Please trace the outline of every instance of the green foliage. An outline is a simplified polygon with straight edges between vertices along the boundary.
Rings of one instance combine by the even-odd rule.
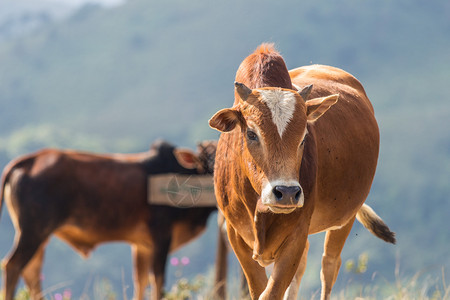
[[[30,299],[30,295],[28,291],[29,290],[22,289],[20,290],[19,290],[15,298],[17,299],[15,300],[26,300]]]
[[[125,152],[130,151],[136,142],[130,139],[126,139],[111,141],[101,137],[95,136],[91,136],[77,132],[64,128],[60,128],[47,124],[41,124],[37,126],[25,126],[16,131],[12,134],[3,138],[0,137],[0,151],[3,151],[9,157],[13,157],[17,155],[31,152],[35,150],[48,147],[65,148],[82,149],[99,152],[106,152],[110,149],[118,148]]]
[[[118,298],[111,283],[108,279],[104,278],[94,285],[94,299],[110,300],[114,300]]]
[[[180,278],[171,288],[164,296],[164,299],[169,300],[190,300],[202,298],[198,295],[205,294],[205,280],[203,276],[198,275],[190,281],[186,278]]]
[[[369,259],[367,253],[362,253],[358,258],[357,262],[356,262],[352,259],[348,259],[345,263],[345,269],[347,272],[351,272],[357,274],[359,274],[366,273]]]

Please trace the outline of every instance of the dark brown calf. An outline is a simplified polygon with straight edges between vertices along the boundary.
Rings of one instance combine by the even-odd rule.
[[[182,208],[167,206],[149,205],[147,201],[148,188],[147,184],[149,176],[163,173],[196,174],[204,173],[209,166],[200,162],[197,155],[190,151],[178,149],[164,141],[153,145],[149,152],[134,154],[119,154],[103,155],[71,151],[48,149],[14,160],[3,171],[0,198],[2,203],[4,197],[16,231],[14,245],[10,254],[5,263],[4,289],[3,294],[5,300],[12,300],[19,277],[23,277],[33,299],[42,299],[40,276],[46,243],[52,234],[65,241],[83,256],[87,256],[98,244],[110,241],[124,241],[131,244],[135,267],[135,299],[143,299],[149,278],[149,271],[152,285],[152,299],[161,299],[167,254],[196,237],[205,229],[207,218],[217,207],[204,207]]]

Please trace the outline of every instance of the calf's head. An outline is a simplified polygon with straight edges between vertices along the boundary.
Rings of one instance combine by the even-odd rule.
[[[260,195],[262,204],[266,206],[274,213],[290,213],[304,204],[304,195],[299,176],[302,158],[307,134],[307,123],[317,121],[338,99],[338,94],[305,101],[310,93],[312,86],[308,86],[299,91],[287,89],[267,87],[251,90],[243,84],[235,82],[235,87],[239,99],[233,107],[220,110],[209,121],[210,126],[222,132],[234,132],[234,137],[241,141],[239,149],[229,149],[225,151],[233,151],[233,159],[240,163],[240,169],[249,180],[256,193]]]
[[[189,149],[182,148],[178,148],[171,144],[163,140],[159,140],[151,144],[150,151],[153,155],[149,161],[149,166],[153,174],[168,173],[191,174],[205,174],[206,172],[204,164],[199,157],[199,153],[195,153]]]

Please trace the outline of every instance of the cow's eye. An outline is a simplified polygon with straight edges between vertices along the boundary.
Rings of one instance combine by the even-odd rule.
[[[304,146],[305,140],[307,139],[303,139],[300,145],[300,146]]]
[[[251,130],[247,130],[247,138],[252,141],[258,141],[258,137],[256,133],[255,132]]]

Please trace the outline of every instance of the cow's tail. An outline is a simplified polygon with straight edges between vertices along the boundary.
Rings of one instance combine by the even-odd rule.
[[[375,212],[371,207],[364,203],[358,212],[356,216],[357,220],[366,228],[373,234],[379,238],[389,243],[395,244],[396,242],[395,235],[384,222]]]

